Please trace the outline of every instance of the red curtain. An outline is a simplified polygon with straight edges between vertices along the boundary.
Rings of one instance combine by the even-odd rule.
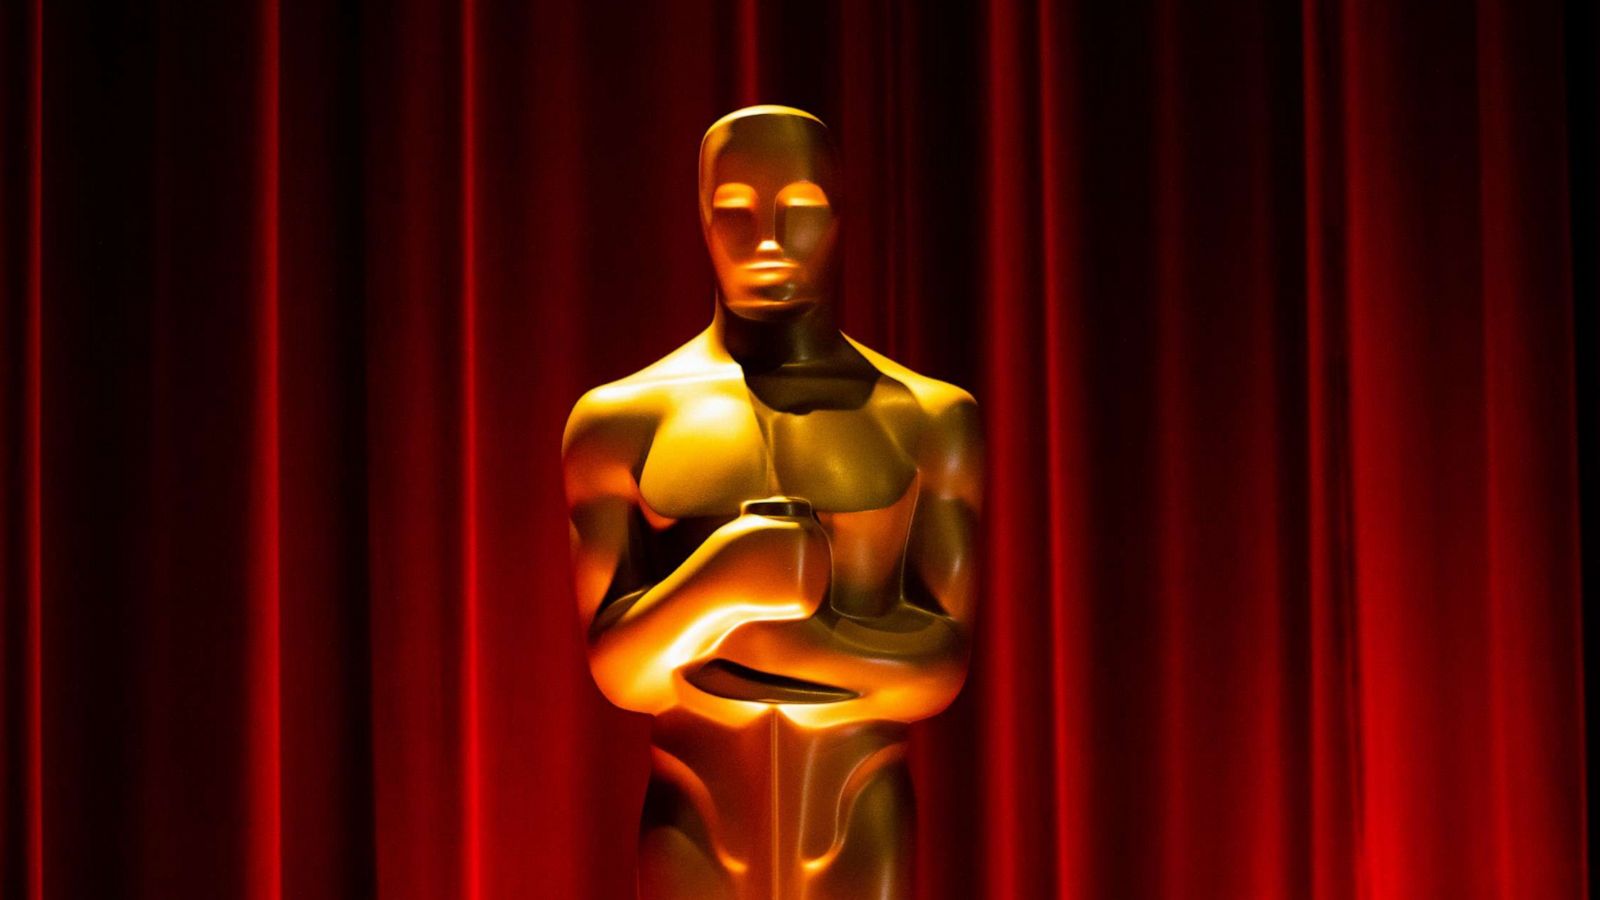
[[[983,609],[972,677],[960,701],[915,734],[921,896],[948,898],[1579,898],[1587,880],[1580,547],[1594,496],[1595,235],[1596,33],[1577,3],[1220,0],[1214,3],[996,0],[977,6],[894,2],[377,0],[20,0],[0,10],[0,424],[0,586],[0,894],[14,898],[485,898],[630,896],[648,723],[608,707],[588,679],[570,586],[557,453],[564,417],[580,391],[655,360],[709,322],[712,289],[693,204],[697,138],[720,113],[754,100],[799,104],[831,122],[846,160],[846,331],[917,369],[972,388],[985,412],[989,454]]]

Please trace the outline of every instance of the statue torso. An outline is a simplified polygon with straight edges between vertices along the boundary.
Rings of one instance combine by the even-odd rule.
[[[709,531],[738,515],[741,501],[779,494],[809,499],[829,537],[834,563],[833,609],[845,614],[874,615],[898,598],[898,576],[919,483],[915,454],[925,416],[912,390],[896,378],[874,370],[872,378],[777,375],[747,379],[737,365],[705,359],[653,379],[646,372],[628,382],[650,401],[644,406],[654,412],[649,444],[637,465],[641,510],[648,524],[645,552],[660,575],[676,567]]]
[[[779,494],[807,498],[829,538],[834,573],[828,602],[808,620],[752,623],[731,632],[718,647],[718,656],[761,671],[773,645],[800,641],[822,648],[836,640],[842,617],[878,617],[900,601],[907,543],[921,483],[916,452],[929,418],[918,398],[919,376],[877,365],[852,371],[748,376],[738,365],[707,353],[698,338],[659,363],[613,385],[640,415],[625,425],[638,490],[643,574],[647,583],[673,571],[718,527],[736,517],[743,501]],[[793,727],[774,704],[773,711],[742,725],[720,723],[681,707],[656,718],[656,760],[641,846],[642,884],[692,886],[683,897],[851,896],[855,886],[876,883],[893,894],[904,892],[909,853],[897,836],[909,832],[910,789],[902,758],[905,728],[897,722],[860,721],[820,730]]]

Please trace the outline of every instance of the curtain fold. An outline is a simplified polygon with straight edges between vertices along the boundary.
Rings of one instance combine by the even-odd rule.
[[[914,729],[919,897],[1581,898],[1587,879],[1582,543],[1594,530],[1594,34],[1575,3],[1214,2],[1000,0],[941,8],[910,2],[311,0],[20,0],[0,8],[0,472],[0,897],[490,898],[631,896],[635,832],[647,768],[648,722],[609,707],[589,680],[570,586],[558,450],[565,415],[582,390],[641,368],[707,326],[713,298],[693,201],[698,137],[718,115],[752,101],[797,104],[830,123],[845,159],[843,329],[913,368],[972,389],[984,414],[988,452],[980,625],[970,683],[951,709]]]

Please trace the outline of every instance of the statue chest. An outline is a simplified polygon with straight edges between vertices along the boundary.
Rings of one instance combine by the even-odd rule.
[[[639,474],[641,496],[650,513],[665,520],[736,515],[741,501],[777,494],[804,497],[820,513],[848,513],[885,509],[901,500],[916,477],[916,465],[906,447],[914,437],[896,409],[869,402],[856,410],[815,409],[800,415],[757,410],[749,397],[731,390],[717,390],[675,403],[658,427]]]
[[[830,540],[834,572],[832,602],[841,612],[863,615],[877,613],[898,594],[900,568],[920,483],[915,463],[903,448],[904,435],[869,405],[855,410],[814,410],[804,415],[777,414],[759,421],[749,402],[737,397],[697,399],[663,422],[647,455],[639,482],[647,516],[656,528],[675,533],[674,523],[701,522],[694,536],[738,514],[741,501],[780,493],[810,500]],[[686,544],[666,553],[665,572],[693,548]]]

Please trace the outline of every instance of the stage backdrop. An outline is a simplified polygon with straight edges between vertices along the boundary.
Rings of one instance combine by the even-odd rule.
[[[570,585],[557,445],[579,392],[650,363],[708,324],[713,298],[694,205],[697,141],[715,117],[749,101],[798,104],[831,123],[846,160],[846,331],[917,369],[971,388],[985,411],[989,474],[981,622],[972,678],[959,702],[915,733],[920,895],[943,898],[1575,898],[1586,867],[1578,484],[1591,455],[1593,330],[1595,39],[1554,2],[1392,3],[1364,0],[1077,3],[768,2],[21,0],[4,4],[0,216],[4,614],[0,674],[0,882],[10,898],[551,898],[629,896],[648,723],[609,708],[588,678]]]

